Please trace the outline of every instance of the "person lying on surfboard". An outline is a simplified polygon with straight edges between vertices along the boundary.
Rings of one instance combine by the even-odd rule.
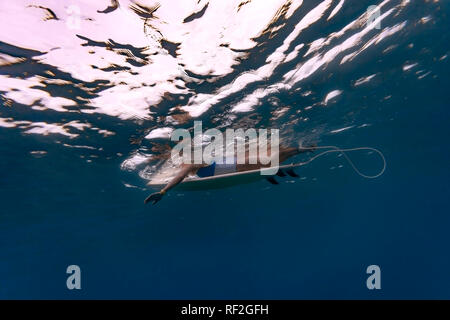
[[[256,170],[270,166],[271,165],[263,165],[259,163],[255,164],[250,164],[248,153],[246,155],[244,164],[238,164],[235,157],[232,164],[227,163],[219,164],[214,162],[211,164],[183,164],[180,170],[174,178],[161,190],[152,194],[145,199],[144,203],[152,202],[154,204],[161,200],[166,193],[184,180],[188,175],[196,175],[201,178],[205,177],[214,176],[237,172],[243,172],[252,170]],[[313,152],[316,148],[318,146],[314,144],[307,147],[287,147],[279,146],[279,162],[281,163],[293,156],[307,152]],[[285,171],[291,176],[298,177],[292,169]],[[268,179],[270,183],[275,183],[273,177]],[[284,173],[279,172],[280,175]]]

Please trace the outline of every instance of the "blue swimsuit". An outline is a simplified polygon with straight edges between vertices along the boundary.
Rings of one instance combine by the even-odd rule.
[[[197,170],[197,176],[202,178],[204,177],[215,176],[229,173],[236,172],[236,160],[235,157],[233,163],[230,164],[225,161],[221,164],[216,164],[216,162],[214,162],[210,165],[201,168]]]

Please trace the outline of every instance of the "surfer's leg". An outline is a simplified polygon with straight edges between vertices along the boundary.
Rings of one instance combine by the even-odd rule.
[[[279,162],[281,163],[288,159],[289,158],[298,154],[302,152],[299,148],[293,147],[286,147],[280,146],[279,149]]]
[[[313,144],[307,147],[286,147],[280,146],[279,149],[279,162],[281,163],[293,156],[297,155],[301,153],[310,152],[314,152],[315,148],[316,150],[317,145]]]
[[[243,164],[237,164],[236,167],[236,171],[240,172],[259,169],[269,167],[271,166],[271,163],[263,165],[260,163],[252,164],[250,163],[248,154],[247,154],[245,159],[245,163]],[[291,157],[300,153],[302,152],[297,148],[295,147],[288,147],[280,146],[278,151],[279,163],[281,163],[287,159]],[[269,150],[268,155],[269,157],[271,154],[271,150]]]
[[[280,146],[279,149],[278,153],[279,159],[279,163],[281,163],[291,157],[301,153],[311,151],[311,149],[300,148],[296,147],[288,147]],[[245,162],[244,164],[237,164],[236,168],[238,172],[246,171],[250,170],[254,170],[266,167],[270,167],[271,165],[270,164],[264,165],[259,164],[261,163],[254,164],[250,164],[248,155],[246,155]],[[270,157],[270,150],[269,152],[268,151]]]

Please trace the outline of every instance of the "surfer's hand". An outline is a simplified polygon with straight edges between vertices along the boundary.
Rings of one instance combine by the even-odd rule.
[[[161,200],[164,194],[165,193],[160,192],[156,192],[147,197],[144,202],[146,204],[151,201],[153,201],[152,205],[153,204],[157,204],[156,203]]]
[[[312,144],[307,147],[309,150],[309,152],[314,152],[317,148],[317,144],[314,143]]]

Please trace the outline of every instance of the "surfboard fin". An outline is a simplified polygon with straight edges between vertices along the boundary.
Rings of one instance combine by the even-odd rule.
[[[293,169],[290,169],[286,171],[287,174],[292,177],[298,178],[300,176],[298,175],[297,175]]]
[[[275,174],[280,177],[284,177],[287,175],[282,171],[284,170],[279,169],[277,173]]]
[[[273,177],[269,177],[267,178],[266,178],[268,182],[270,182],[272,184],[277,185],[279,184],[277,180]]]

